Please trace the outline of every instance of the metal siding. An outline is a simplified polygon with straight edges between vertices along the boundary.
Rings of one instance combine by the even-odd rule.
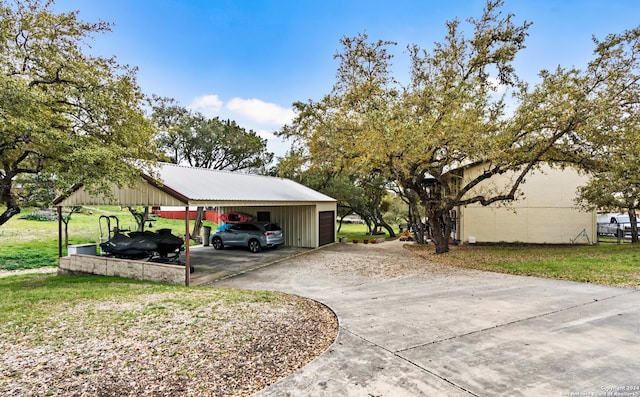
[[[72,193],[69,197],[62,201],[59,205],[64,206],[89,205],[111,205],[134,206],[140,205],[143,206],[153,205],[176,206],[183,206],[186,204],[182,202],[142,180],[141,180],[132,188],[124,188],[112,187],[111,191],[115,199],[109,200],[105,195],[94,196],[90,195],[83,186],[77,191]]]

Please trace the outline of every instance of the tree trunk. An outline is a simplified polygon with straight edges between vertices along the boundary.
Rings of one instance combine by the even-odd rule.
[[[67,221],[68,222],[64,222],[64,226],[65,242],[65,247],[67,247],[68,249],[69,243],[68,225],[69,222]]]
[[[66,247],[70,246],[69,245],[69,238],[68,229],[69,223],[71,220],[72,215],[75,213],[80,212],[80,211],[82,207],[80,206],[76,206],[71,208],[69,214],[65,215],[61,215],[61,219],[64,224],[65,244]]]
[[[392,238],[396,237],[396,235],[392,227],[385,222],[384,222],[379,225],[379,226],[384,227],[382,228],[386,229],[389,234],[389,237]]]
[[[449,252],[449,241],[452,228],[451,221],[448,211],[439,210],[431,211],[427,210],[432,241],[434,242],[436,250],[435,254],[440,254]]]
[[[145,223],[146,223],[149,217],[149,206],[145,207],[143,212],[138,212],[135,208],[131,207],[128,207],[129,212],[131,213],[135,220],[137,224],[137,231],[140,232],[144,232],[145,227]]]
[[[20,208],[16,205],[8,205],[6,209],[1,215],[0,213],[0,226],[4,224],[9,221],[10,218],[20,213]]]
[[[388,231],[389,235],[391,238],[396,237],[395,233],[392,228],[388,223],[384,221],[383,216],[380,210],[378,208],[376,211],[375,227],[374,233],[375,231],[376,233],[379,226],[383,227]]]
[[[201,230],[204,217],[204,207],[197,207],[196,216],[192,233],[191,234],[191,239],[195,241],[199,241],[201,237],[200,236],[200,230]]]
[[[338,224],[337,233],[339,233],[343,224],[344,217],[345,218],[348,214],[348,213],[340,217]]]
[[[421,219],[420,218],[420,217],[415,214],[414,213],[411,223],[410,229],[414,232],[415,240],[417,244],[425,244],[426,242],[423,224]]]
[[[417,244],[424,244],[425,242],[424,230],[422,226],[422,221],[415,200],[410,199],[408,205],[409,203],[409,224],[408,226],[409,230],[414,232],[415,240]]]
[[[638,232],[637,221],[637,215],[634,208],[630,208],[629,207],[628,212],[631,228],[631,243],[636,244],[640,243],[639,242]]]
[[[11,193],[12,181],[11,176],[5,176],[0,182],[0,203],[5,203],[6,207],[5,211],[0,215],[0,226],[6,223],[12,217],[20,213],[20,209]]]

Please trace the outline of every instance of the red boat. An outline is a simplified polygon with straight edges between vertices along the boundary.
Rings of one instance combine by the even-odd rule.
[[[220,215],[219,217],[223,222],[233,224],[250,221],[253,220],[253,216],[247,214],[236,212],[228,212]]]

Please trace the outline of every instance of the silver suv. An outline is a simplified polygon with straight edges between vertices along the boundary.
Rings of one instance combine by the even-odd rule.
[[[251,252],[256,253],[260,252],[263,247],[275,247],[284,244],[284,234],[281,228],[276,224],[269,222],[257,222],[243,222],[235,224],[225,229],[216,231],[211,237],[211,244],[217,251],[228,246],[247,246]]]

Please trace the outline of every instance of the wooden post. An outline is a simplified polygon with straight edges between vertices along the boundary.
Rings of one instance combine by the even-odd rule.
[[[189,206],[186,206],[185,209],[185,286],[189,286],[190,282],[190,250],[189,245],[190,247],[189,216]]]
[[[62,256],[62,210],[61,206],[57,206],[58,222],[58,258],[61,258]]]

